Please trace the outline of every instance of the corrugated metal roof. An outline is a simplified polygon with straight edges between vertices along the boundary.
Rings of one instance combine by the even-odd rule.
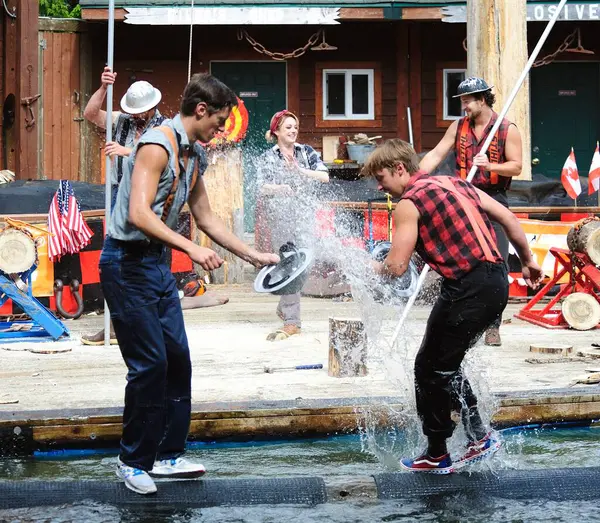
[[[369,0],[256,0],[194,0],[194,5],[198,7],[207,6],[213,7],[218,6],[222,7],[243,5],[250,6],[305,7],[412,7],[425,5],[430,7],[454,4],[465,4],[467,0],[413,0],[409,2],[401,2]],[[132,7],[170,7],[180,5],[190,5],[190,0],[115,0],[115,8]],[[108,8],[108,0],[80,0],[80,5],[85,8]]]

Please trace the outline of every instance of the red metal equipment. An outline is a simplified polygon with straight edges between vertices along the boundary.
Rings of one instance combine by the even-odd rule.
[[[549,329],[561,329],[569,327],[562,313],[560,306],[556,307],[560,300],[574,292],[583,292],[593,296],[600,304],[600,271],[585,253],[573,252],[566,249],[553,247],[548,250],[555,257],[555,275],[514,317]],[[560,290],[549,302],[539,309],[533,309],[560,280],[564,276],[569,274],[569,282],[561,286]]]

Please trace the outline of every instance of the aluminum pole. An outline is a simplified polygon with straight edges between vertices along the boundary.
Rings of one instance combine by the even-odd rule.
[[[112,162],[110,156],[106,154],[105,165],[105,232],[108,233],[111,211],[112,189]],[[107,65],[112,72],[114,68],[114,0],[109,0],[108,15],[108,36]],[[107,88],[106,105],[107,109],[106,134],[106,142],[113,141],[112,130],[112,125],[113,117],[112,113],[113,99],[113,85],[109,84]],[[110,345],[110,313],[106,299],[104,302],[104,343],[105,347]]]

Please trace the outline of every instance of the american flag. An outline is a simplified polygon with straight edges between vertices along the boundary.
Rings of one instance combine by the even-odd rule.
[[[89,243],[93,233],[85,222],[81,213],[79,203],[76,199],[70,181],[61,180],[57,191],[52,200],[48,215],[48,229],[51,234],[49,240],[48,255],[51,262],[58,261],[65,254],[73,254],[78,252]]]

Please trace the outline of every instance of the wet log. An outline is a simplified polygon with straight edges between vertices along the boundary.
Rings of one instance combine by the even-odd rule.
[[[597,327],[600,322],[600,304],[595,296],[581,292],[577,292],[571,294],[565,298],[562,304],[562,314],[569,326],[577,330],[590,330]]]
[[[367,375],[367,367],[366,363],[367,355],[367,338],[362,321],[357,319],[329,318],[329,352],[328,375],[334,377],[350,377],[363,376]]]
[[[567,245],[571,251],[583,253],[587,254],[594,264],[600,265],[600,220],[596,219],[587,219],[574,225],[567,235]]]

